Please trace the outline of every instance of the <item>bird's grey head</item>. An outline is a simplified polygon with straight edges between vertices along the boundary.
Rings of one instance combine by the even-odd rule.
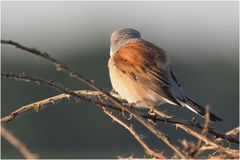
[[[141,38],[141,34],[137,30],[129,28],[124,28],[126,29],[122,29],[114,31],[111,35],[110,46],[110,54],[111,56],[119,50],[121,46],[125,44],[126,42],[127,41],[131,39],[139,39]]]

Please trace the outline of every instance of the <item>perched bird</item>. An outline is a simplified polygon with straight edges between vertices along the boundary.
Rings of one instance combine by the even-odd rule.
[[[180,106],[186,107],[192,111],[204,117],[206,111],[205,109],[189,98],[183,90],[170,68],[170,63],[169,59],[164,50],[149,42],[141,39],[141,33],[134,29],[124,28],[113,32],[111,36],[110,47],[110,58],[108,62],[109,72],[112,86],[115,91],[119,93],[122,98],[126,99],[129,103],[133,103],[137,107],[152,109],[160,104],[167,103]],[[210,121],[221,121],[221,119],[214,114],[210,113]]]

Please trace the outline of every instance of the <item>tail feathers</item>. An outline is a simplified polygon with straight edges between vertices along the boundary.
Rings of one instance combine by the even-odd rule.
[[[205,116],[206,111],[207,110],[193,101],[191,99],[187,98],[189,100],[185,102],[181,102],[181,106],[182,105],[186,107],[192,111],[198,114],[203,117]],[[222,121],[222,119],[211,113],[210,114],[210,120],[215,122],[218,121]]]

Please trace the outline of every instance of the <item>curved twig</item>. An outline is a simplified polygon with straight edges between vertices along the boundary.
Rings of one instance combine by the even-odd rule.
[[[8,115],[2,118],[1,117],[1,122],[6,122],[10,121],[16,117],[17,116],[25,112],[33,109],[38,110],[43,106],[48,104],[57,102],[63,99],[69,99],[71,95],[67,94],[63,93],[65,94],[60,94],[55,96],[44,99],[33,103],[22,106]],[[95,104],[100,105],[106,106],[113,109],[120,111],[121,111],[121,109],[114,107],[112,103],[104,99],[106,98],[101,95],[101,92],[97,91],[85,90],[76,90],[78,91],[73,91],[77,94],[79,94],[85,97],[85,101],[86,100]],[[153,116],[143,113],[139,113],[142,117],[153,120],[153,121],[157,122],[157,121],[170,123],[175,124],[180,124],[191,127],[195,127],[201,129],[203,129],[202,125],[196,122],[189,121],[177,119],[175,118],[165,118]],[[237,143],[238,145],[238,138],[233,137],[232,135],[228,135],[220,132],[210,127],[208,127],[208,132],[218,137],[222,137],[216,139],[217,141],[226,139],[230,142]],[[113,96],[118,97],[116,96],[119,96],[114,94]],[[171,116],[167,115],[165,115],[169,117]],[[161,114],[165,114],[167,113],[163,113]]]
[[[27,159],[37,159],[37,155],[32,153],[22,142],[13,135],[6,129],[2,126],[1,127],[1,136],[8,141],[11,145],[15,147],[17,151],[18,151]]]
[[[218,144],[204,136],[205,135],[200,134],[194,130],[182,124],[175,124],[176,127],[181,129],[185,131],[185,132],[189,134],[206,143],[207,144],[211,145],[215,147],[223,152],[224,152],[230,155],[234,155],[235,157],[240,153],[236,150],[231,149],[227,148],[226,148]],[[154,111],[157,115],[161,114],[162,115],[166,115],[166,117],[169,116],[164,113],[156,109]]]
[[[160,139],[170,147],[179,157],[184,158],[184,156],[178,148],[172,144],[168,137],[155,128],[155,126],[143,119],[149,117],[146,115],[141,115],[136,111],[122,104],[120,100],[114,97],[108,93],[99,88],[93,83],[89,80],[85,78],[74,70],[67,66],[59,62],[48,55],[47,53],[39,51],[39,50],[27,47],[19,44],[19,43],[11,41],[1,40],[1,43],[13,45],[23,50],[28,51],[28,52],[41,57],[47,60],[56,66],[57,70],[63,69],[64,70],[68,72],[71,77],[73,77],[81,81],[94,89],[98,91],[103,95],[104,95],[106,99],[111,101],[113,105],[112,105],[114,109],[122,110],[128,113],[134,117],[147,128],[157,137]],[[163,119],[159,118],[157,118],[157,120],[162,121],[166,121],[167,120],[171,123],[175,123],[177,127],[181,126],[186,129],[191,132],[195,131],[190,128],[186,127],[186,126],[190,126],[199,128],[203,129],[205,127],[201,125],[201,124],[193,122],[184,121],[173,119],[169,117],[164,117]],[[208,127],[209,134],[210,133],[214,134],[218,137],[220,137],[236,143],[240,143],[238,139],[234,137],[226,135],[225,134],[215,130],[212,128]],[[66,90],[71,92],[64,92],[63,88],[60,87],[60,91],[70,95],[76,96],[74,91],[68,90]],[[85,98],[77,94],[79,98],[83,99]],[[56,89],[58,89],[59,91],[58,84]],[[184,123],[188,124],[189,125],[184,126],[186,125]],[[199,139],[203,138],[201,137],[201,135]],[[217,145],[218,149],[220,148]],[[236,150],[231,150],[234,151]]]
[[[231,148],[226,148],[216,143],[204,136],[200,134],[192,129],[188,128],[185,126],[180,124],[176,124],[176,127],[180,128],[191,135],[197,138],[197,139],[201,139],[202,141],[206,143],[206,145],[210,145],[217,148],[216,149],[216,150],[220,150],[222,152],[226,153],[231,156],[235,157],[239,157],[239,153],[238,150],[230,149]]]
[[[171,141],[168,137],[158,130],[156,128],[153,124],[144,119],[141,115],[138,114],[138,112],[126,106],[122,105],[120,101],[114,97],[113,98],[117,100],[115,101],[110,101],[115,105],[113,106],[119,107],[119,108],[124,110],[128,113],[134,117],[148,129],[158,138],[161,140],[171,148],[180,158],[184,158],[185,156],[179,150]],[[53,81],[46,80],[33,76],[23,74],[9,73],[1,73],[1,76],[4,78],[13,78],[21,80],[29,80],[38,83],[42,83],[51,87],[55,89],[78,98],[80,98],[89,101],[89,100],[85,98],[85,97],[79,94],[77,94],[73,91],[66,88],[62,85]]]
[[[105,107],[103,107],[103,109],[104,113],[105,113],[115,121],[121,125],[129,131],[135,138],[144,149],[147,154],[154,157],[162,159],[167,159],[163,154],[163,153],[156,152],[149,148],[148,146],[143,140],[136,132],[133,128],[133,126],[129,125],[128,125],[118,118],[112,114],[112,112],[107,111]]]
[[[23,80],[30,80],[34,82],[39,82],[47,85],[53,87],[53,88],[65,93],[54,97],[49,98],[39,102],[36,102],[32,104],[25,106],[24,106],[7,116],[0,120],[3,122],[7,121],[13,118],[19,114],[24,112],[30,109],[40,109],[41,106],[47,103],[52,103],[55,101],[64,97],[69,98],[69,95],[79,98],[89,101],[94,102],[92,103],[104,106],[105,105],[103,101],[101,100],[104,99],[105,98],[100,97],[99,92],[93,92],[95,97],[97,97],[102,101],[99,102],[101,103],[94,101],[93,97],[89,97],[89,91],[82,91],[75,92],[68,89],[60,84],[53,81],[44,80],[39,78],[35,76],[31,76],[23,74],[5,73],[4,72],[0,75],[4,78],[13,78]],[[203,141],[212,145],[227,153],[235,154],[236,156],[236,151],[234,150],[227,149],[213,142],[200,134],[185,126],[180,124],[176,124],[176,126],[184,130],[188,133],[190,133],[199,139],[202,139]],[[166,113],[162,113],[160,114],[164,114]],[[160,112],[159,110],[157,113]],[[168,114],[167,117],[169,117]],[[87,97],[86,95],[87,92]]]
[[[48,104],[49,103],[53,103],[62,99],[68,99],[70,95],[74,97],[74,95],[65,94],[61,94],[56,96],[55,96],[36,102],[26,105],[25,105],[14,111],[10,114],[2,118],[1,117],[1,122],[5,122],[9,121],[13,119],[20,114],[32,109],[38,110],[39,109],[43,106]],[[108,107],[116,110],[121,111],[121,109],[116,107],[110,102],[98,91],[82,90],[77,90],[79,91],[74,91],[76,94],[81,95],[84,100],[91,102],[98,105],[108,106]],[[176,124],[180,124],[191,127],[195,127],[200,129],[204,129],[203,125],[195,121],[194,122],[190,121],[182,120],[174,118],[168,118],[172,116],[170,116],[165,113],[158,111],[160,110],[155,110],[155,112],[159,115],[161,115],[161,117],[152,116],[148,114],[145,114],[139,113],[142,117],[156,121],[166,122]],[[226,139],[230,142],[236,143],[238,144],[239,143],[239,139],[232,136],[233,135],[228,135],[214,129],[210,127],[208,127],[208,132],[220,138],[217,138],[217,141]],[[21,77],[17,77],[13,74],[9,73],[8,75],[10,79],[10,74],[14,79],[19,78]],[[122,99],[115,94],[112,95],[120,100]],[[25,79],[30,80],[32,79],[26,79],[29,77],[25,76]],[[54,83],[54,80],[49,82]],[[64,92],[67,93],[67,91]],[[2,73],[5,74],[7,73]],[[59,85],[62,86],[64,85]]]
[[[202,130],[201,134],[204,138],[205,136],[205,135],[208,130],[209,120],[210,122],[209,106],[206,106],[205,120],[204,127]],[[199,139],[197,144],[195,148],[193,149],[192,153],[189,154],[192,156],[193,156],[199,152],[200,148],[201,148],[203,143],[203,139],[201,139],[203,138]]]
[[[101,89],[97,87],[94,83],[89,80],[85,78],[77,72],[71,68],[63,64],[51,57],[46,52],[42,52],[36,49],[27,47],[19,44],[19,43],[13,41],[1,40],[1,43],[6,44],[8,44],[16,46],[16,47],[43,58],[54,64],[58,70],[61,69],[63,69],[68,72],[70,76],[73,77],[89,86],[90,87],[102,93],[108,98],[109,98],[116,107],[120,108],[130,114],[142,124],[158,138],[161,140],[171,148],[180,158],[184,158],[184,156],[179,149],[175,146],[173,144],[168,137],[158,130],[156,128],[153,124],[150,123],[140,116],[133,110],[121,104],[121,102],[117,99]]]

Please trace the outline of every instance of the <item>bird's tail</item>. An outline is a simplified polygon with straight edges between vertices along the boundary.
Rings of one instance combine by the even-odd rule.
[[[205,116],[206,110],[206,109],[201,106],[189,98],[187,98],[187,101],[183,103],[181,103],[181,104],[189,109],[194,112],[198,114],[203,117]],[[210,113],[209,117],[211,121],[215,121],[214,122],[218,121],[222,121],[222,119],[211,113]]]

